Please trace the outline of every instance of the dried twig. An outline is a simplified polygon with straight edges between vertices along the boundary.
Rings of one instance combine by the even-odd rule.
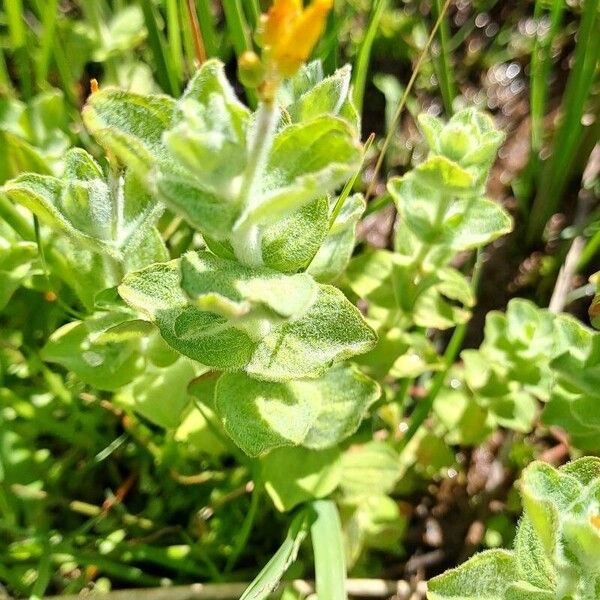
[[[223,584],[196,584],[192,586],[118,591],[100,595],[107,600],[238,600],[249,583],[225,583]],[[423,599],[426,589],[424,582],[417,584],[416,589],[406,581],[393,581],[378,579],[348,579],[346,586],[347,591],[350,597],[370,598],[388,598],[393,595],[396,600]],[[303,580],[294,580],[291,584],[294,589],[302,594],[310,594],[314,592],[314,583]],[[81,595],[49,597],[45,600],[80,600],[86,597]],[[94,594],[89,597],[99,597]]]

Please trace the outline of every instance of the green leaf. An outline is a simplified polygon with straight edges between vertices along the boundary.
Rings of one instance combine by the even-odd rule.
[[[266,490],[279,511],[285,512],[304,502],[328,496],[337,488],[341,478],[340,451],[337,447],[317,451],[304,448],[291,448],[287,447],[274,450],[261,459],[262,477]]]
[[[190,401],[190,397],[187,390],[188,384],[192,379],[200,374],[201,369],[191,361],[185,358],[180,358],[166,368],[149,365],[133,382],[119,390],[114,397],[114,401],[135,411],[153,423],[166,429],[175,429],[181,424],[183,413]]]
[[[193,305],[180,286],[181,279],[180,260],[175,260],[167,263],[156,264],[126,276],[119,288],[119,293],[128,304],[139,311],[157,325],[163,338],[173,348],[179,352],[206,365],[219,369],[240,369],[251,359],[255,344],[245,331],[228,326],[225,318],[214,313],[204,311]]]
[[[515,581],[516,569],[515,559],[512,553],[502,550],[490,550],[476,555],[460,566],[432,579],[428,583],[428,600],[504,600],[511,583]]]
[[[262,257],[266,266],[282,272],[295,272],[305,269],[307,264],[313,259],[326,238],[329,221],[329,204],[327,198],[321,197],[309,203],[291,215],[271,224],[264,228],[262,236]]]
[[[335,71],[330,77],[323,78],[322,69],[320,65],[312,63],[301,68],[288,85],[288,89],[280,93],[280,98],[293,122],[306,122],[318,116],[325,114],[339,115],[344,117],[359,131],[360,125],[358,116],[349,98],[351,71],[350,64]]]
[[[25,279],[40,270],[36,263],[38,252],[36,244],[29,242],[17,242],[11,243],[0,236],[0,310],[4,309],[10,300],[15,291],[21,286]]]
[[[167,153],[162,140],[163,132],[171,126],[175,107],[175,100],[163,95],[145,96],[111,88],[105,88],[91,95],[82,112],[83,121],[88,129],[100,143],[108,147],[126,165],[134,170],[144,181],[155,161],[168,160]]]
[[[537,534],[531,522],[528,518],[523,518],[518,527],[514,545],[517,562],[518,578],[523,581],[542,589],[549,590],[554,589],[556,585],[556,579],[555,568],[551,560],[551,556],[547,554],[541,539]]]
[[[363,374],[355,367],[344,364],[334,367],[318,380],[317,390],[321,397],[321,408],[317,418],[312,424],[303,442],[306,447],[319,449],[328,447],[348,437],[357,431],[369,408],[380,397],[380,388],[377,383]]]
[[[402,514],[397,502],[388,496],[382,495],[375,495],[360,500],[356,505],[349,505],[354,509],[349,518],[344,519],[344,529],[347,563],[350,570],[357,561],[365,549],[375,549],[399,556],[402,551],[401,543],[404,537],[408,523],[407,517]]]
[[[181,268],[181,287],[199,307],[207,296],[219,296],[237,305],[240,316],[249,316],[254,306],[262,310],[269,309],[281,317],[288,318],[302,315],[314,303],[317,292],[317,286],[312,278],[304,273],[286,276],[269,269],[250,268],[235,262],[219,258],[207,252],[195,253],[191,252],[182,257]],[[261,313],[260,317],[264,319],[265,315]]]
[[[250,456],[257,456],[278,447],[300,445],[315,449],[321,449],[333,446],[356,431],[370,406],[379,397],[379,389],[376,383],[366,377],[353,367],[339,364],[317,380],[294,380],[283,383],[270,383],[253,379],[241,373],[227,373],[220,378],[216,387],[215,410],[226,432],[240,448]]]
[[[110,182],[106,181],[100,167],[88,153],[81,149],[71,149],[65,155],[65,170],[62,178],[32,174],[23,175],[5,185],[4,190],[13,201],[24,205],[47,224],[70,236],[77,242],[96,252],[109,255],[118,260],[132,262],[137,267],[165,257],[165,250],[160,240],[153,240],[153,226],[163,209],[142,187],[138,180],[130,173],[118,178],[116,190],[111,189]],[[149,261],[139,260],[138,251],[148,255]],[[148,246],[153,250],[148,253]]]
[[[394,449],[384,442],[373,441],[359,446],[351,446],[344,454],[342,458],[342,477],[341,487],[345,497],[349,501],[355,502],[361,499],[374,495],[386,495],[392,491],[402,474],[399,456]]]
[[[506,600],[555,600],[556,596],[555,592],[539,589],[527,583],[519,582],[510,585],[505,595]]]
[[[272,223],[298,210],[310,202],[337,188],[359,168],[362,157],[360,146],[353,131],[343,120],[323,115],[307,123],[289,125],[276,134],[268,159],[260,192],[245,209],[236,225],[237,229],[253,222],[264,226]]]
[[[600,479],[600,457],[586,456],[570,462],[562,466],[560,470],[564,473],[576,478],[582,485],[586,486],[598,479]]]
[[[273,380],[283,380],[296,377],[315,377],[320,375],[331,365],[373,348],[376,342],[376,335],[363,319],[358,309],[351,304],[338,289],[327,285],[320,285],[318,294],[314,303],[301,318],[287,321],[265,337],[257,348],[246,369],[250,375]]]
[[[105,341],[100,338],[101,334],[131,318],[125,314],[105,313],[82,321],[74,321],[62,327],[53,333],[42,350],[41,356],[45,361],[57,363],[73,372],[85,382],[101,390],[115,390],[131,381],[143,371],[145,362],[141,354],[141,344],[139,335],[122,342]]]
[[[553,554],[559,541],[560,519],[561,513],[567,511],[573,502],[577,500],[583,488],[577,479],[544,463],[534,462],[525,469],[522,476],[522,496],[525,513],[548,555]]]
[[[449,236],[451,247],[456,251],[460,251],[477,248],[488,244],[500,237],[511,232],[513,228],[513,220],[503,207],[491,200],[484,198],[477,198],[473,200],[460,199],[452,204],[446,216],[447,221],[455,221],[456,216],[462,216]]]
[[[242,373],[226,373],[218,380],[215,396],[215,410],[229,436],[248,456],[258,456],[276,448],[284,446],[294,446],[302,444],[312,424],[317,418],[320,408],[320,399],[314,396],[315,380],[301,380],[284,383],[268,383],[251,378]]]
[[[123,53],[130,52],[145,39],[147,35],[147,31],[144,25],[144,20],[141,8],[137,5],[127,6],[115,13],[109,21],[102,28],[106,27],[106,35],[98,35],[94,42],[95,47],[92,56],[93,62],[104,62]]]
[[[156,181],[159,192],[170,207],[184,216],[190,224],[220,241],[226,240],[241,209],[237,200],[239,182],[236,178],[242,175],[247,163],[247,131],[249,119],[249,110],[240,103],[225,76],[222,62],[210,59],[204,63],[191,80],[184,94],[177,104],[172,126],[162,137],[169,155],[169,161],[160,163]]]
[[[318,251],[312,260],[307,270],[317,281],[328,282],[333,281],[341,275],[347,266],[353,253],[356,242],[356,227],[366,207],[365,199],[359,194],[354,194],[346,199],[339,213],[330,228]]]

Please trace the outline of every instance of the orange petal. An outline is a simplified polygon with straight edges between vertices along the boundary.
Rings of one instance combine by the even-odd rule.
[[[265,45],[276,45],[289,31],[293,22],[302,12],[302,4],[301,0],[275,0],[273,4],[268,10],[264,24],[264,29],[262,33],[262,38]]]
[[[324,30],[327,16],[333,5],[333,0],[314,0],[294,21],[291,28],[284,38],[279,41],[274,47],[273,56],[282,74],[291,75],[307,60],[322,34]]]

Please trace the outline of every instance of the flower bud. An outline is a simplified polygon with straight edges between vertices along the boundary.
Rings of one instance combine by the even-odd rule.
[[[246,51],[239,57],[238,64],[238,76],[239,80],[244,86],[252,88],[258,87],[264,79],[264,67],[258,55],[252,51]]]

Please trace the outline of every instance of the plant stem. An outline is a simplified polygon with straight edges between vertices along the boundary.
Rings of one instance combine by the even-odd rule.
[[[454,331],[443,356],[443,368],[437,372],[433,379],[430,389],[426,397],[419,402],[416,407],[411,416],[411,421],[408,429],[402,438],[399,444],[399,451],[404,450],[428,417],[431,411],[437,395],[442,387],[448,372],[459,353],[467,331],[467,324],[464,323],[457,326]],[[478,250],[472,277],[471,284],[473,290],[477,289],[481,273],[482,261],[482,257],[481,250]]]
[[[253,266],[263,266],[260,225],[251,221],[251,206],[258,191],[257,187],[265,168],[269,152],[272,146],[279,115],[279,109],[275,101],[261,101],[256,114],[256,122],[254,134],[247,165],[242,180],[239,201],[243,214],[238,224],[234,228],[234,235],[231,241],[237,258],[243,263]]]

